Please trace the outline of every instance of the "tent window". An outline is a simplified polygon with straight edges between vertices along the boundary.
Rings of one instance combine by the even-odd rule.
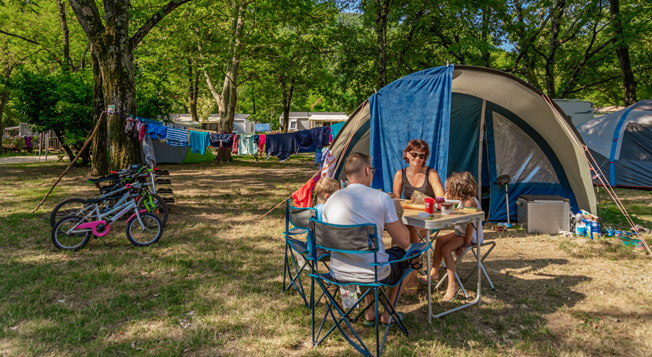
[[[619,159],[623,160],[640,161],[647,161],[652,159],[652,153],[649,148],[652,148],[652,131],[649,126],[638,124],[640,123],[630,122],[627,126],[622,138],[622,144]]]
[[[560,183],[556,173],[548,158],[530,136],[525,133],[522,129],[503,116],[496,112],[493,112],[494,139],[497,173],[497,175],[508,174],[511,178],[511,183],[519,182],[528,183],[540,182],[547,183]]]

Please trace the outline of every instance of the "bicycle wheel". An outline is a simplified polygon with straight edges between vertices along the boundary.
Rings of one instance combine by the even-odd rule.
[[[168,216],[168,206],[164,201],[162,197],[157,194],[150,193],[139,197],[137,207],[139,211],[145,209],[149,213],[154,214],[158,216],[163,226],[166,224]],[[149,200],[151,195],[151,201]]]
[[[78,225],[88,221],[80,216],[67,216],[56,223],[52,231],[52,242],[58,249],[69,250],[78,250],[85,246],[91,238],[91,231],[90,229],[83,232],[76,232],[74,233],[68,232]]]
[[[144,213],[140,214],[142,225],[136,216],[127,223],[126,231],[127,237],[132,244],[136,246],[147,246],[157,242],[161,238],[163,231],[163,226],[159,218],[155,214],[149,213]]]
[[[55,206],[50,215],[50,223],[53,228],[56,223],[65,217],[73,215],[77,215],[83,209],[87,202],[84,198],[70,198],[60,202],[60,203]]]

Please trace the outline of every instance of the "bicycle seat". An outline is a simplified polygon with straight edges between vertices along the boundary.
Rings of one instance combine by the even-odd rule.
[[[118,178],[118,175],[114,175],[103,176],[98,178],[92,179],[94,178],[88,179],[89,182],[94,183],[98,183],[110,180],[113,180]]]
[[[91,199],[86,199],[87,203],[91,203],[91,204],[95,203],[99,203],[104,201],[105,200],[109,198],[93,198]]]

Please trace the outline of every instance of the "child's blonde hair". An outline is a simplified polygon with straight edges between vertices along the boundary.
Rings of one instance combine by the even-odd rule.
[[[314,189],[316,197],[319,203],[324,203],[326,200],[326,194],[331,195],[336,191],[341,188],[339,183],[336,179],[326,177],[322,177],[316,184]]]
[[[470,172],[466,171],[460,173],[454,172],[446,179],[445,186],[447,196],[451,199],[458,200],[464,200],[476,196],[477,192],[477,184],[475,179]]]

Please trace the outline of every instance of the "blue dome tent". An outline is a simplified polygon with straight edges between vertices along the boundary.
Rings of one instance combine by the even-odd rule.
[[[509,175],[509,210],[511,219],[516,219],[516,202],[519,195],[557,195],[569,198],[572,210],[583,209],[595,213],[596,201],[592,187],[589,166],[583,151],[581,138],[572,124],[555,104],[545,98],[540,91],[516,77],[497,70],[479,67],[450,65],[417,72],[394,81],[370,97],[349,118],[332,145],[332,152],[337,157],[359,152],[371,154],[376,172],[372,186],[390,192],[394,172],[405,165],[401,151],[410,139],[416,138],[424,140],[429,144],[431,153],[428,165],[437,169],[443,182],[452,171],[469,171],[480,181],[478,197],[489,196],[488,220],[505,221],[507,217],[504,187],[494,184],[499,175]],[[344,174],[340,164],[336,176],[343,178]]]

